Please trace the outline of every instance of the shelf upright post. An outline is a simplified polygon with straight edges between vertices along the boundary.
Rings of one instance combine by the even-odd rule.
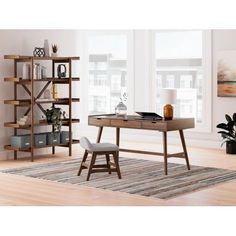
[[[73,155],[72,154],[72,60],[70,57],[69,62],[69,156]]]
[[[55,78],[55,62],[56,61],[52,60],[52,78]],[[52,154],[55,154],[55,146],[52,146]],[[52,132],[54,132],[54,125],[52,125]],[[54,109],[55,106],[53,102],[52,106]],[[53,81],[52,84],[52,88],[54,84],[54,83]]]
[[[17,100],[17,84],[18,83],[14,82],[14,100]],[[14,76],[16,79],[17,75],[17,62],[15,58],[14,60]],[[14,106],[14,123],[17,123],[17,108],[18,107]],[[17,151],[14,151],[14,160],[17,160]],[[16,137],[17,133],[17,129],[15,128],[14,128],[14,134]]]
[[[33,163],[34,159],[34,105],[35,101],[34,94],[34,61],[33,56],[30,60],[31,64],[31,72],[30,70],[31,74],[31,113],[30,111],[31,117],[31,127],[30,131],[31,131],[30,135],[31,139],[31,160]]]

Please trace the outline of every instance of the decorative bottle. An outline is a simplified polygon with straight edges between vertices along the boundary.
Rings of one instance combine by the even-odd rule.
[[[49,56],[50,55],[49,52],[49,44],[47,39],[45,39],[44,42],[44,46],[45,56]]]
[[[120,101],[118,105],[116,106],[115,111],[116,115],[119,116],[126,116],[127,114],[127,106],[122,102],[124,101]]]
[[[54,99],[58,99],[58,90],[56,84],[53,84],[52,87],[52,98]]]

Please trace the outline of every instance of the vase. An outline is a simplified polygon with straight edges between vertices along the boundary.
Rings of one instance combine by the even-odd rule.
[[[118,102],[120,103],[116,106],[115,111],[116,115],[119,116],[126,116],[127,114],[127,106],[121,101],[122,102]]]
[[[30,79],[30,65],[26,63],[24,63],[22,69],[22,79],[28,79],[26,80]]]
[[[236,142],[232,141],[227,141],[226,144],[226,153],[229,154],[236,154]]]
[[[47,39],[45,39],[44,42],[44,46],[45,56],[49,56],[50,55],[49,52],[49,44]]]
[[[57,53],[52,52],[51,55],[51,57],[57,57]]]

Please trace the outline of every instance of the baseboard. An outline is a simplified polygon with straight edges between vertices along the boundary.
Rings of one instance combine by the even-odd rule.
[[[7,159],[8,153],[9,152],[5,150],[1,150],[3,151],[0,151],[0,161],[3,160],[7,160],[8,158]]]

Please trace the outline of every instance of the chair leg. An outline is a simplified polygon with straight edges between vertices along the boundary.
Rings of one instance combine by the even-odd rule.
[[[120,152],[116,152],[113,154],[114,160],[116,167],[117,174],[119,179],[121,179],[121,174],[119,164],[119,154],[118,153]]]
[[[89,181],[91,173],[92,173],[92,169],[96,159],[97,154],[93,153],[92,152],[92,156],[89,168],[87,177],[87,181]]]
[[[106,154],[106,159],[108,171],[109,174],[111,174],[110,160],[109,154]]]
[[[80,176],[81,173],[83,168],[83,162],[85,162],[87,158],[88,154],[87,150],[86,149],[80,165],[79,170],[77,175]]]

